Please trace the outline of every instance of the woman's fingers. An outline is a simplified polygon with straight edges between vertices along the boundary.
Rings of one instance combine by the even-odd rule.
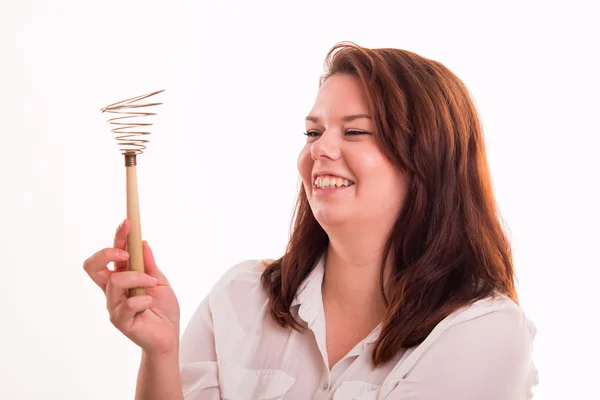
[[[127,236],[129,232],[130,228],[130,224],[128,219],[124,219],[117,229],[115,233],[113,247],[119,249],[126,250],[127,242]],[[119,261],[114,263],[114,271],[123,271],[127,270],[127,261]]]
[[[111,262],[124,262],[128,259],[129,255],[126,251],[120,249],[110,248],[105,248],[95,253],[83,263],[83,268],[94,282],[105,292],[107,284],[112,272],[106,266]]]
[[[133,287],[148,287],[149,282],[145,280],[139,280],[140,276],[134,278],[136,271],[127,271],[127,262],[129,255],[126,250],[127,242],[127,236],[130,230],[130,224],[128,219],[124,219],[115,232],[114,243],[114,247],[102,249],[94,254],[84,262],[83,268],[97,285],[108,295],[107,290],[110,281],[110,285],[113,291],[111,295],[113,299],[114,308],[118,304],[126,299],[125,293],[118,292]],[[146,277],[152,277],[157,279],[159,285],[168,285],[169,283],[157,266],[151,249],[147,242],[143,240],[143,251],[145,274]],[[112,271],[107,267],[110,262],[114,262],[114,270]],[[120,275],[124,272],[131,272],[131,274]]]
[[[142,272],[136,271],[125,271],[121,272],[112,272],[108,280],[106,289],[107,307],[111,313],[115,309],[119,307],[121,303],[128,301],[128,289],[138,287],[150,288],[157,285],[157,279],[154,278]],[[132,296],[135,297],[145,297],[143,296]]]
[[[136,314],[153,306],[153,298],[148,295],[143,295],[141,296],[135,296],[131,297],[117,305],[118,306],[110,311],[110,320],[113,325],[124,332],[126,332],[130,327]]]

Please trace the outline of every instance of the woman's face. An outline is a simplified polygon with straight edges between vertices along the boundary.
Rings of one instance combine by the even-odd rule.
[[[313,107],[306,121],[307,140],[298,158],[298,167],[313,214],[324,229],[352,222],[363,223],[366,229],[372,223],[382,223],[388,225],[396,219],[404,201],[408,186],[408,178],[386,159],[378,147],[372,133],[374,129],[374,122],[369,112],[367,100],[357,77],[347,74],[335,74],[326,80],[319,91]]]

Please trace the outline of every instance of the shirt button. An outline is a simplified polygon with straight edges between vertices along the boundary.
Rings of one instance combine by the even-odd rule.
[[[327,390],[329,386],[328,382],[327,384],[326,382],[324,385],[324,390]]]

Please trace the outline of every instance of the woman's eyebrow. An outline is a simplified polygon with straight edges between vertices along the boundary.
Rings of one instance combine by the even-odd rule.
[[[341,118],[343,122],[348,122],[352,121],[356,119],[364,118],[368,119],[372,119],[371,115],[365,114],[357,114],[353,115],[348,115]],[[314,123],[318,123],[320,121],[319,117],[309,115],[306,118],[307,121],[310,121]]]

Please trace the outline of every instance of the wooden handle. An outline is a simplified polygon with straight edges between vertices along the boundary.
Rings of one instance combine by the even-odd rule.
[[[130,222],[130,231],[127,238],[127,249],[129,253],[128,266],[128,270],[144,272],[144,264],[142,243],[139,204],[136,169],[136,165],[126,166],[127,205],[127,217]],[[129,289],[129,296],[145,295],[145,288],[138,287]]]

